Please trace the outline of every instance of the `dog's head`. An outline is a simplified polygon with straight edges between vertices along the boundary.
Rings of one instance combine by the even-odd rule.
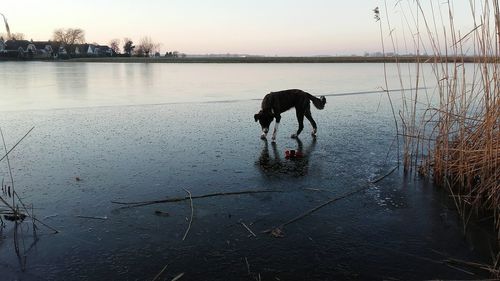
[[[263,132],[267,133],[269,131],[269,127],[271,123],[274,119],[274,117],[271,113],[260,110],[257,114],[254,115],[255,122],[259,121],[260,124],[262,128]]]

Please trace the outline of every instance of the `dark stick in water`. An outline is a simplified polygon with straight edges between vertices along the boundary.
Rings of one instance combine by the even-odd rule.
[[[281,231],[279,231],[280,234],[283,227],[299,220],[309,215],[323,207],[331,203],[347,197],[365,190],[372,186],[365,186],[367,187],[360,188],[342,195],[338,197],[333,198],[325,202],[320,205],[315,207],[304,213],[284,223],[283,223],[276,227],[262,231],[262,233],[268,233],[272,232],[277,229]]]
[[[340,196],[331,199],[323,203],[292,219],[284,223],[283,223],[276,227],[262,231],[262,233],[276,233],[282,235],[282,228],[285,226],[295,222],[309,215],[327,205],[331,203],[350,196],[365,190],[371,187],[371,185],[368,185],[367,186],[348,192]],[[374,180],[370,181],[370,184],[376,183],[382,180],[394,172],[398,167],[396,166],[384,175]]]
[[[128,202],[111,201],[111,203],[125,205],[129,205],[121,208],[130,208],[143,206],[162,203],[176,202],[188,200],[193,199],[205,198],[209,197],[222,196],[236,195],[247,194],[268,193],[279,192],[283,192],[278,190],[251,190],[249,191],[229,192],[225,192],[206,194],[205,195],[193,196],[192,197],[188,196],[175,198],[169,198],[165,199],[148,201]]]

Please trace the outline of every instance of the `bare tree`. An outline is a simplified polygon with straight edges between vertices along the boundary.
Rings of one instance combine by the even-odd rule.
[[[124,42],[123,49],[125,54],[129,56],[131,56],[131,55],[134,50],[136,46],[134,44],[133,46],[133,41],[129,38],[124,38]]]
[[[143,57],[145,56],[145,52],[143,46],[141,45],[137,45],[139,46],[135,46],[137,47],[134,51],[134,55],[138,57]]]
[[[119,48],[120,40],[118,39],[115,39],[111,40],[109,44],[110,44],[110,47],[115,54],[121,53],[120,52],[120,46]]]
[[[151,52],[153,52],[155,48],[156,45],[151,38],[152,37],[146,36],[141,39],[140,43],[137,47],[137,55],[140,56],[144,56],[149,57]]]
[[[72,53],[75,45],[77,44],[81,44],[85,42],[85,33],[83,29],[77,28],[69,28],[65,29],[56,29],[53,34],[53,40],[57,42],[60,42],[66,49],[69,53]]]
[[[160,43],[155,43],[153,47],[153,52],[156,53],[160,53],[160,51],[162,44]]]

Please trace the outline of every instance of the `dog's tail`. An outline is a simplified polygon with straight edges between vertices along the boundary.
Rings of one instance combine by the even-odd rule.
[[[323,96],[322,96],[319,98],[318,98],[314,96],[309,94],[309,97],[310,99],[313,103],[316,108],[320,110],[324,109],[326,102],[326,98]]]

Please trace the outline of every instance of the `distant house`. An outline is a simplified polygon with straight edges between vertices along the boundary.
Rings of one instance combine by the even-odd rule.
[[[36,53],[34,57],[37,58],[45,59],[52,58],[54,54],[53,43],[54,42],[48,41],[33,41],[35,42],[31,42],[35,45],[36,49]]]
[[[88,45],[87,52],[87,56],[95,56],[97,55],[96,50],[96,45],[92,44],[86,44]]]
[[[49,58],[58,59],[62,59],[72,57],[98,57],[113,56],[114,54],[113,50],[108,46],[95,44],[78,44],[69,46],[65,46],[63,43],[54,41],[39,41],[17,40],[8,40],[6,41],[0,37],[0,56],[3,57],[27,59],[51,59]]]
[[[112,49],[108,46],[104,45],[98,45],[97,48],[97,52],[99,56],[103,56],[110,57],[114,55],[114,53]]]
[[[4,37],[0,37],[0,54],[4,53],[6,47],[5,42],[3,38]]]
[[[93,55],[93,49],[90,44],[77,44],[74,49],[74,53],[73,55],[77,57],[85,57],[91,55]]]
[[[36,47],[31,41],[25,40],[8,40],[4,42],[4,47],[3,51],[8,57],[27,58],[32,58],[35,56],[37,49],[36,51]]]
[[[58,45],[57,50],[58,50],[57,52],[58,56],[67,56],[68,54],[68,53],[65,46],[62,45]]]
[[[113,52],[111,48],[107,46],[103,45],[91,44],[79,44],[75,46],[74,54],[75,56],[80,57],[108,56],[112,56]]]

